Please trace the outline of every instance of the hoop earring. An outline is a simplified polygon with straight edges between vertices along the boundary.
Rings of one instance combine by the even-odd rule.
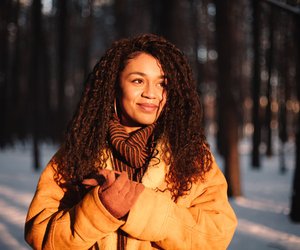
[[[117,108],[116,97],[114,100],[114,111],[116,116],[119,117],[118,115]]]

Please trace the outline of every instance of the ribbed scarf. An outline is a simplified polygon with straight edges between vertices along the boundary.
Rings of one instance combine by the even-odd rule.
[[[135,181],[140,182],[144,174],[147,167],[153,151],[154,147],[153,132],[155,125],[153,124],[142,128],[129,134],[125,130],[124,126],[120,122],[118,118],[114,116],[112,120],[109,123],[109,142],[112,150],[114,166],[114,170],[119,171],[125,171],[128,173],[129,179]],[[125,232],[121,230],[118,230],[118,250],[123,250],[125,247],[127,239],[127,236]]]

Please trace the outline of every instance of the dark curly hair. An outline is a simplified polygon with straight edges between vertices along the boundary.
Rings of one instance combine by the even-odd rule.
[[[205,173],[211,169],[212,157],[201,125],[202,115],[202,110],[200,101],[192,75],[192,71],[183,53],[171,43],[159,36],[151,34],[144,34],[130,39],[123,39],[116,42],[106,52],[96,65],[86,81],[84,90],[77,109],[67,129],[63,145],[52,161],[57,164],[57,176],[63,179],[64,183],[80,189],[80,184],[85,177],[97,171],[97,167],[104,168],[108,157],[104,150],[108,148],[107,138],[108,124],[114,112],[114,102],[119,84],[119,76],[129,59],[142,52],[149,54],[156,58],[160,63],[167,80],[167,101],[163,111],[160,116],[155,129],[156,138],[161,141],[163,150],[163,158],[170,166],[166,179],[172,196],[175,201],[181,196],[186,195],[191,188],[192,183],[199,180],[203,182]]]

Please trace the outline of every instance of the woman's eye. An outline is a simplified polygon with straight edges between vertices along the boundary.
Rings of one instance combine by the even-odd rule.
[[[143,80],[141,79],[135,79],[131,82],[138,83],[139,84],[143,82]]]
[[[160,81],[159,86],[165,88],[166,86],[166,82],[164,81],[162,82],[161,83]]]

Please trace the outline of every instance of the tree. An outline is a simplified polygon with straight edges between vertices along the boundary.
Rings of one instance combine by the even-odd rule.
[[[7,121],[7,99],[8,77],[7,71],[8,57],[8,30],[9,16],[11,5],[11,1],[7,0],[0,2],[0,23],[1,21],[0,30],[0,86],[0,113],[2,122],[0,124],[0,146],[3,147],[8,140],[8,133],[7,128],[8,130]]]
[[[39,89],[40,89],[39,84],[41,69],[41,37],[42,29],[41,4],[41,0],[33,0],[31,7],[31,62],[29,68],[29,85],[31,90],[29,100],[30,104],[31,116],[31,122],[33,145],[33,149],[34,169],[37,170],[40,168],[40,156],[39,147],[40,131],[41,126],[40,121],[40,111],[39,104],[40,106]]]
[[[272,86],[271,81],[274,65],[274,28],[275,30],[274,23],[274,12],[273,8],[270,9],[269,18],[269,26],[268,24],[269,32],[269,47],[267,51],[267,65],[268,71],[267,92],[267,97],[268,101],[266,109],[266,120],[267,140],[267,150],[266,152],[267,156],[271,156],[273,154],[272,151],[272,129],[271,125],[272,121],[272,108],[271,110],[272,102]]]
[[[60,0],[56,2],[57,6],[56,5],[57,11],[57,21],[56,25],[58,31],[57,36],[57,64],[56,62],[57,68],[57,74],[58,96],[58,112],[57,110],[58,117],[57,132],[54,134],[59,135],[61,130],[63,131],[66,121],[66,110],[65,95],[65,91],[67,76],[67,68],[68,36],[68,31],[67,27],[68,21],[68,12],[67,1],[60,1]]]
[[[221,151],[225,161],[225,174],[228,184],[228,194],[231,196],[240,196],[242,193],[240,183],[239,158],[238,145],[238,140],[239,116],[240,110],[238,109],[239,105],[238,85],[240,84],[239,73],[240,69],[236,59],[240,56],[238,48],[239,41],[237,23],[240,23],[237,19],[237,15],[241,8],[239,8],[240,1],[230,1],[216,0],[216,21],[217,39],[218,61],[218,128],[219,130]]]
[[[122,38],[130,36],[136,35],[143,32],[150,32],[151,28],[151,14],[152,8],[155,4],[150,0],[141,1],[139,0],[114,0],[114,9],[115,13],[116,23],[117,38]]]
[[[252,0],[253,22],[252,28],[253,32],[253,52],[254,56],[253,61],[252,86],[252,98],[253,102],[252,115],[253,130],[252,141],[252,164],[253,168],[260,168],[260,162],[259,147],[261,139],[261,127],[260,106],[259,102],[261,81],[260,76],[260,23],[259,19],[260,9],[260,4],[258,0]]]
[[[90,59],[91,47],[93,31],[93,8],[94,0],[89,0],[86,7],[87,16],[85,16],[84,24],[85,36],[85,41],[82,46],[82,66],[84,78],[86,78],[87,77],[90,70],[90,64],[89,66]]]
[[[296,162],[294,175],[292,191],[292,197],[291,206],[290,217],[293,221],[298,222],[300,222],[300,128],[300,115],[298,111],[298,128],[296,132]],[[297,61],[296,65],[297,65],[296,73],[297,93],[298,101],[300,101],[300,50],[299,46],[300,42],[300,36],[299,32],[295,32],[296,36],[295,40],[295,44],[298,44],[297,51]],[[300,27],[300,15],[299,15],[295,17],[296,19],[296,23],[295,27]]]

